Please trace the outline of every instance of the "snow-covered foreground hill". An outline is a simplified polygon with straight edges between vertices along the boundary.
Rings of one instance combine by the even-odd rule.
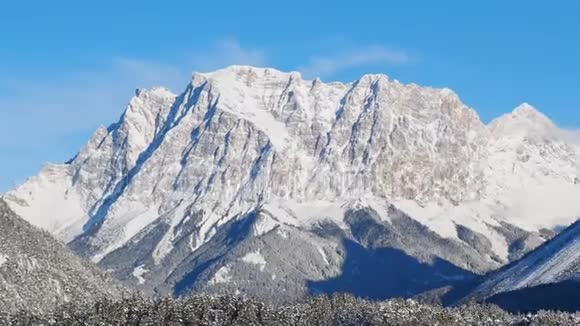
[[[14,214],[0,197],[0,312],[13,312],[23,309],[35,312],[47,312],[64,303],[88,304],[102,298],[120,299],[122,295],[130,293],[110,277],[104,274],[95,266],[88,262],[81,259],[71,252],[49,234],[34,227]]]
[[[521,259],[486,277],[485,281],[473,291],[472,296],[481,299],[486,299],[500,293],[508,292],[545,285],[559,283],[567,281],[580,282],[580,220],[571,226],[563,231],[557,236],[531,252]],[[580,293],[577,293],[577,299],[580,299]]]
[[[235,292],[290,299],[309,293],[346,291],[369,297],[409,296],[500,267],[552,237],[552,228],[569,225],[580,215],[580,187],[578,150],[549,119],[526,103],[487,126],[450,90],[406,85],[382,75],[366,75],[353,83],[325,83],[272,69],[236,66],[210,73],[197,73],[179,96],[165,89],[138,90],[118,122],[98,129],[76,156],[65,164],[50,164],[5,197],[11,207],[28,221],[47,230],[124,281],[154,293],[184,295],[194,290]]]

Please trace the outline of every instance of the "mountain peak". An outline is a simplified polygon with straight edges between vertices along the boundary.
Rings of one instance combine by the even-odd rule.
[[[145,97],[149,96],[166,97],[174,97],[176,96],[172,91],[167,88],[158,86],[159,87],[153,87],[148,89],[146,88],[137,88],[135,91],[135,97]]]
[[[216,79],[231,78],[237,78],[249,76],[253,76],[254,78],[277,79],[283,79],[304,80],[313,83],[323,83],[320,77],[316,76],[311,79],[304,79],[301,72],[293,70],[289,71],[284,71],[270,67],[260,67],[248,65],[230,65],[214,71],[206,72],[193,72],[193,79],[200,78],[198,77]],[[345,84],[350,84],[358,82],[369,83],[380,81],[389,81],[389,77],[383,73],[368,73],[363,75],[357,80],[349,82],[337,82],[339,81],[327,82],[330,84],[338,83]]]
[[[518,106],[510,113],[502,116],[494,120],[490,125],[491,130],[495,133],[504,134],[526,134],[531,132],[537,134],[544,134],[549,133],[558,127],[548,118],[548,117],[533,106],[525,102]]]
[[[515,117],[520,117],[530,119],[548,119],[546,116],[533,106],[526,102],[523,102],[523,103],[519,105],[512,111],[512,115]]]
[[[264,67],[259,67],[247,65],[231,65],[214,71],[208,72],[194,72],[192,77],[201,76],[207,78],[238,78],[246,76],[261,77],[270,78],[274,77],[285,78],[283,79],[289,78],[302,79],[300,72],[295,71],[285,72],[274,68]]]
[[[555,124],[543,113],[533,106],[525,102],[518,106],[513,110],[512,115],[513,119],[524,120],[528,121],[529,123],[533,124],[547,128],[556,128]]]
[[[373,82],[384,81],[388,81],[389,79],[387,75],[385,74],[366,74],[362,76],[359,81],[366,81]]]

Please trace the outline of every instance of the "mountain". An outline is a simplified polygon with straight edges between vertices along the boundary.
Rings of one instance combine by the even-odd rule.
[[[234,66],[209,73],[195,73],[184,91],[177,96],[166,89],[137,90],[118,122],[98,129],[76,156],[65,164],[48,164],[36,175],[5,196],[10,206],[28,221],[51,232],[79,254],[88,257],[121,280],[151,293],[182,296],[194,291],[239,292],[282,301],[312,293],[344,291],[379,299],[395,296],[410,296],[482,274],[515,260],[553,236],[553,229],[573,222],[580,213],[579,161],[575,148],[545,116],[527,104],[487,125],[450,90],[403,84],[384,75],[366,75],[352,83],[324,83],[319,79],[303,80],[299,73],[243,66]]]
[[[580,311],[580,269],[580,219],[572,225],[563,231],[557,236],[531,252],[521,259],[487,276],[484,280],[467,298],[479,300],[487,300],[512,309],[558,309],[562,310],[564,306],[573,311]]]
[[[0,312],[12,312],[22,309],[39,312],[44,312],[66,302],[87,303],[104,298],[118,298],[128,292],[110,277],[101,272],[98,268],[89,262],[81,259],[53,238],[49,233],[40,230],[20,218],[12,212],[4,201],[0,199]]]

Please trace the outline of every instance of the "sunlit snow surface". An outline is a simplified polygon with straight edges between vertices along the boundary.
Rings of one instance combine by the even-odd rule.
[[[261,271],[264,271],[266,265],[266,261],[264,257],[261,255],[260,251],[255,251],[257,252],[252,252],[247,254],[243,257],[240,259],[245,263],[257,265]]]
[[[209,282],[209,283],[213,285],[223,283],[227,283],[231,281],[231,277],[229,274],[229,269],[227,266],[223,266],[217,271],[213,277]]]
[[[0,267],[5,264],[8,260],[8,256],[4,254],[1,254],[0,252]]]
[[[148,271],[147,269],[143,268],[143,265],[136,267],[132,273],[132,274],[137,280],[138,284],[143,284],[145,283],[145,279],[143,277]]]

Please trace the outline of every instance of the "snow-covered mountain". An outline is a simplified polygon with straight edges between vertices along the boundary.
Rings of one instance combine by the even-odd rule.
[[[499,293],[507,292],[549,284],[553,284],[568,281],[573,281],[580,282],[580,220],[564,230],[557,236],[528,254],[521,259],[491,274],[473,291],[472,296],[482,299],[490,297]]]
[[[14,214],[0,197],[0,312],[13,312],[23,308],[32,311],[44,312],[66,302],[87,303],[97,299],[105,298],[118,298],[129,292],[109,276],[105,275],[95,266],[89,262],[81,259],[53,238],[46,231],[42,231],[31,225]]]
[[[450,90],[406,85],[382,75],[366,75],[352,83],[324,83],[319,80],[303,80],[298,73],[243,66],[234,66],[211,73],[194,73],[184,92],[176,95],[163,88],[137,91],[118,123],[98,129],[70,163],[46,165],[39,174],[5,196],[10,206],[27,220],[47,230],[122,279],[152,292],[183,294],[191,290],[252,292],[269,291],[287,290],[287,297],[299,296],[308,291],[359,290],[365,286],[354,284],[360,272],[370,280],[393,276],[381,289],[369,285],[364,295],[411,295],[473,274],[487,272],[517,258],[552,236],[551,228],[572,223],[580,213],[579,161],[576,149],[546,117],[526,103],[487,126]],[[393,264],[402,264],[414,271],[398,279],[391,274]],[[396,286],[401,284],[410,289],[407,294]]]
[[[580,219],[572,225],[553,238],[520,259],[488,275],[464,298],[460,302],[471,300],[488,301],[499,305],[503,308],[511,311],[524,312],[543,310],[555,310],[575,312],[580,310]]]

